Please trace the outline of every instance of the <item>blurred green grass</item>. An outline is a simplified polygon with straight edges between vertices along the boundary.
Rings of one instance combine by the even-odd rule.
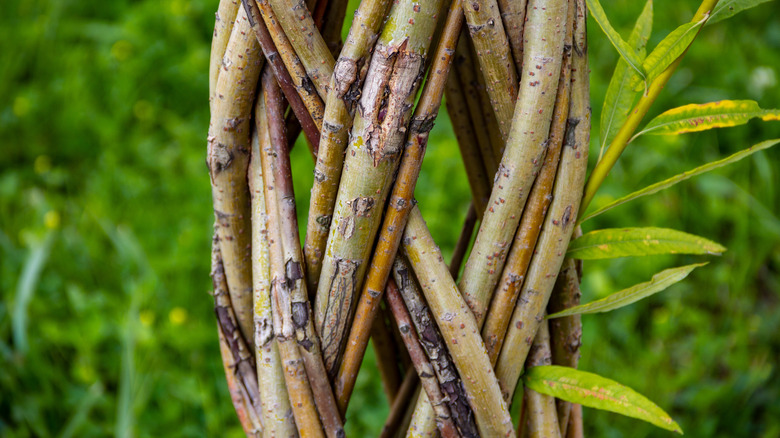
[[[208,276],[212,217],[209,183],[205,165],[205,138],[208,124],[207,83],[209,47],[216,1],[5,1],[0,21],[0,281],[0,436],[242,436],[222,377]],[[724,243],[730,250],[668,292],[610,314],[583,317],[585,332],[581,367],[629,384],[668,410],[690,436],[780,436],[780,378],[777,367],[780,351],[780,193],[779,150],[771,150],[596,218],[584,228],[654,225],[685,230]],[[705,29],[649,116],[678,105],[722,99],[755,98],[764,108],[780,108],[780,11],[775,1]],[[753,122],[744,127],[677,137],[645,137],[629,148],[593,204],[598,205],[635,189],[780,134],[780,124]],[[435,126],[416,195],[429,226],[447,257],[455,243],[470,195],[449,122],[443,116]],[[648,278],[656,271],[702,258],[676,256],[586,263],[583,296],[588,301]],[[373,436],[380,428],[387,410],[370,354],[358,382],[347,424],[349,436]],[[598,145],[598,122],[604,92],[618,56],[591,20],[590,47],[594,120],[593,145]],[[665,436],[665,431],[611,414],[586,410],[585,425],[589,436]],[[697,2],[656,2],[656,26],[649,47],[693,14]],[[300,217],[305,218],[312,166],[303,146],[293,156]],[[623,0],[604,3],[614,25],[626,36],[642,3]]]

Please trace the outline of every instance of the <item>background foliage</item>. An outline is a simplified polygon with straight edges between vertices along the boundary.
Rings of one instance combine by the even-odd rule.
[[[204,158],[208,121],[207,66],[216,0],[113,1],[5,0],[0,25],[0,285],[0,436],[242,436],[222,376],[208,275],[212,216],[209,184]],[[666,293],[610,314],[585,316],[581,367],[632,386],[667,410],[690,436],[780,436],[780,295],[780,150],[774,149],[596,218],[584,228],[656,226],[685,230],[723,243],[729,251]],[[673,106],[724,99],[754,98],[764,108],[780,108],[780,20],[776,1],[704,29],[647,119]],[[753,122],[743,127],[675,137],[641,137],[630,147],[594,202],[595,207],[648,184],[780,134],[780,124]],[[468,187],[449,123],[442,116],[434,131],[416,195],[445,257],[455,243],[468,203]],[[586,262],[584,300],[593,300],[646,279],[661,269],[702,260],[691,255]],[[377,433],[387,410],[369,354],[348,414],[348,432],[355,436]],[[589,23],[594,121],[598,120],[601,103],[618,55],[594,23]],[[593,436],[657,436],[667,433],[609,413],[587,410],[586,433]],[[658,1],[655,7],[655,28],[648,47],[692,16],[697,2]],[[293,152],[300,217],[305,218],[312,167],[303,146]],[[604,3],[613,25],[626,37],[643,3],[622,0]],[[598,154],[598,123],[594,123],[592,157]]]

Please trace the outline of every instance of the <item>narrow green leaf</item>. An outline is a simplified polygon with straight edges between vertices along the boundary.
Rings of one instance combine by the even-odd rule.
[[[767,110],[761,109],[756,101],[748,100],[723,100],[702,104],[692,104],[686,105],[666,111],[649,122],[642,131],[636,134],[634,138],[644,134],[657,135],[672,135],[709,130],[709,129],[742,125],[754,118],[760,118],[766,121],[773,120],[780,120],[780,110],[775,109]]]
[[[771,0],[721,0],[713,10],[707,24],[712,24],[731,17],[742,11],[756,6]]]
[[[664,290],[687,277],[689,273],[698,267],[706,265],[708,263],[699,263],[668,269],[655,274],[650,281],[634,285],[626,289],[619,291],[599,300],[566,309],[566,310],[549,315],[548,318],[556,318],[570,315],[600,313],[611,311],[626,306]]]
[[[629,85],[634,78],[639,79],[635,72],[630,70],[626,61],[619,58],[606,93],[601,115],[600,124],[601,146],[599,156],[600,160],[606,147],[612,140],[626,119],[634,101],[636,93]],[[646,54],[645,46],[652,30],[653,12],[653,5],[652,0],[648,0],[634,27],[628,41],[628,45],[636,52],[639,57],[644,58]]]
[[[699,27],[706,21],[707,15],[703,19],[697,22],[689,22],[680,26],[665,37],[645,59],[643,63],[643,68],[647,74],[645,82],[650,83],[672,64],[678,57],[682,55],[695,38],[698,32]],[[644,88],[640,82],[635,80],[633,86],[635,91],[640,91]]]
[[[723,159],[706,164],[682,173],[639,190],[610,203],[583,217],[579,222],[580,224],[585,221],[601,214],[613,208],[639,198],[659,192],[689,178],[693,177],[727,165],[738,161],[752,154],[762,150],[767,149],[779,143],[780,139],[773,139],[761,142],[747,149],[743,150]]]
[[[721,245],[702,237],[671,229],[647,227],[648,228],[638,228],[602,229],[589,232],[571,241],[567,253],[568,257],[584,260],[606,259],[623,257],[668,254],[706,254],[719,255],[727,249]]]
[[[658,427],[682,434],[682,429],[667,413],[647,398],[630,388],[612,380],[595,374],[568,367],[551,365],[531,367],[523,376],[524,384],[529,388],[537,392],[570,402],[597,409],[609,411],[648,422]]]
[[[643,65],[643,60],[627,42],[621,38],[617,31],[612,27],[603,8],[600,4],[598,0],[587,0],[587,6],[591,14],[605,33],[607,37],[622,57],[628,64],[643,80],[646,75]]]

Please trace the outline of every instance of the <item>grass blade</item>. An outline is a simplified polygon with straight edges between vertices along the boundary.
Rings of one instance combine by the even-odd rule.
[[[757,102],[750,100],[724,100],[700,104],[692,104],[686,105],[666,111],[649,122],[644,129],[635,135],[632,139],[644,134],[657,135],[674,135],[695,132],[724,127],[731,127],[745,124],[753,118],[759,117],[766,121],[773,121],[780,120],[780,110],[775,109],[767,110],[761,109]]]
[[[630,70],[626,61],[621,58],[617,63],[606,93],[601,115],[600,125],[601,146],[599,156],[600,160],[604,150],[610,143],[626,119],[630,110],[636,94],[630,86],[636,78],[636,74]],[[645,47],[652,30],[653,12],[653,2],[648,0],[642,12],[638,18],[628,41],[628,45],[633,48],[640,57],[645,57],[646,53]]]
[[[650,400],[632,389],[607,378],[591,373],[567,367],[555,366],[538,366],[529,369],[524,378],[525,384],[534,391],[585,406],[617,413],[648,422],[661,428],[682,434],[682,429],[668,414]]]
[[[566,256],[577,259],[586,260],[604,259],[634,256],[641,256],[665,254],[706,254],[719,255],[727,249],[717,243],[698,236],[671,229],[647,227],[649,228],[637,228],[607,229],[597,230],[587,233],[571,242]]]
[[[584,304],[561,311],[548,316],[548,318],[555,318],[578,314],[587,314],[608,312],[628,305],[662,291],[687,277],[690,272],[699,267],[706,265],[708,263],[700,263],[664,270],[654,275],[650,281],[638,284],[612,294],[602,299],[589,303]]]
[[[55,235],[50,231],[43,240],[32,248],[27,259],[18,283],[14,303],[14,308],[12,316],[12,330],[15,349],[22,354],[26,353],[28,348],[27,337],[28,308],[33,296],[44,265],[50,253],[52,243]]]
[[[587,6],[593,17],[622,57],[627,63],[643,80],[647,79],[647,76],[642,58],[629,43],[622,39],[618,33],[611,25],[603,8],[597,0],[587,0]]]
[[[623,197],[606,205],[587,215],[580,219],[580,223],[599,215],[611,209],[628,202],[658,192],[690,178],[727,165],[738,161],[754,153],[771,147],[780,143],[780,139],[773,139],[764,141],[723,159],[708,163],[646,187]]]

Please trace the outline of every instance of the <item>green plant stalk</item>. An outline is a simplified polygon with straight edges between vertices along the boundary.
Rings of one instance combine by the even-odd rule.
[[[271,146],[268,131],[263,97],[257,99],[255,107],[255,127],[252,138],[252,153],[249,166],[248,179],[251,197],[252,251],[252,273],[254,293],[254,342],[260,398],[263,407],[262,414],[265,431],[274,436],[294,436],[297,432],[285,384],[283,368],[277,342],[274,336],[271,296],[270,261],[266,211],[262,176],[261,151]]]
[[[440,0],[418,4],[410,2],[393,3],[389,17],[374,49],[355,117],[345,160],[334,212],[324,255],[315,303],[315,321],[321,338],[326,366],[331,376],[336,377],[345,345],[351,320],[363,282],[372,248],[382,217],[382,212],[400,158],[410,119],[415,96],[422,81],[424,62],[437,19],[435,12],[439,10]]]
[[[320,149],[315,163],[314,180],[310,200],[304,249],[306,263],[307,287],[312,294],[317,291],[324,253],[344,162],[344,156],[352,123],[352,115],[365,75],[364,67],[368,61],[390,0],[363,0],[356,12],[345,44],[335,65],[329,87],[332,91],[326,98],[325,111],[320,140]]]
[[[442,261],[440,252],[433,241],[418,208],[414,207],[411,211],[402,242],[404,250],[413,268],[417,278],[462,380],[480,432],[481,436],[514,436],[514,431],[506,403],[502,397],[499,387],[479,332],[478,324],[451,277],[447,267]]]
[[[215,22],[210,55],[209,72],[209,100],[211,104],[214,99],[218,78],[226,50],[238,12],[239,2],[235,0],[220,0],[218,8],[215,17]]]
[[[512,54],[498,6],[496,0],[484,0],[482,1],[469,1],[463,2],[463,9],[468,27],[486,83],[492,106],[495,112],[503,138],[508,139],[515,108],[514,102],[518,95],[518,79]]]
[[[252,288],[251,266],[249,193],[246,179],[250,149],[251,115],[262,59],[259,45],[252,35],[246,14],[242,9],[238,14],[225,54],[225,60],[216,85],[208,136],[207,160],[211,182],[214,212],[218,226],[219,243],[230,296],[243,335],[251,345],[253,330]]]
[[[572,316],[557,318],[549,320],[552,355],[552,364],[577,368],[582,334],[581,315],[572,315]],[[579,305],[581,296],[579,279],[575,262],[571,259],[567,258],[564,262],[552,293],[548,307],[548,315],[557,312]],[[557,414],[562,435],[566,435],[570,417],[572,404],[562,400],[556,400]]]
[[[581,195],[579,188],[584,186],[589,145],[590,116],[586,31],[585,26],[586,12],[584,0],[577,0],[577,13],[575,17],[574,40],[572,59],[572,86],[568,125],[552,199],[536,248],[536,255],[531,262],[500,353],[496,371],[505,399],[511,400],[525,361],[548,302],[566,252],[571,235],[575,228],[575,220],[580,205]]]
[[[489,307],[482,331],[491,362],[495,364],[502,345],[504,336],[529,265],[534,253],[535,246],[548,208],[552,200],[551,196],[560,158],[569,111],[571,78],[571,54],[573,25],[575,12],[574,7],[574,0],[568,0],[568,7],[563,59],[555,104],[548,142],[550,146],[527,201],[509,256]]]
[[[520,75],[522,70],[523,48],[523,30],[526,12],[526,8],[528,0],[498,0],[498,4],[500,12],[515,63],[517,74]]]
[[[415,330],[410,314],[405,305],[402,297],[392,278],[387,282],[387,303],[392,311],[405,345],[409,353],[418,376],[435,412],[437,426],[443,438],[455,438],[460,437],[455,425],[443,391],[434,368],[424,350]]]
[[[286,136],[284,129],[283,100],[279,87],[269,69],[263,77],[263,96],[265,101],[271,150],[261,155],[263,161],[272,161],[273,185],[276,192],[277,209],[284,262],[284,274],[282,283],[278,284],[278,292],[285,296],[282,302],[290,307],[281,307],[282,315],[282,331],[276,333],[278,338],[293,338],[297,341],[313,396],[326,434],[329,438],[344,437],[342,421],[329,381],[322,358],[319,340],[314,329],[312,313],[303,276],[303,257],[300,243],[290,162]],[[278,282],[280,277],[273,279]]]
[[[463,438],[471,438],[479,436],[473,412],[467,401],[468,397],[455,365],[448,351],[445,343],[436,325],[435,320],[416,283],[411,269],[402,257],[397,257],[393,265],[393,277],[395,281],[393,285],[399,291],[409,313],[410,321],[419,336],[419,341],[423,351],[432,364],[434,372],[445,398],[442,400],[448,404],[455,425]],[[438,399],[426,391],[435,411]]]
[[[380,230],[379,235],[368,272],[360,294],[347,344],[336,380],[336,389],[341,405],[345,405],[352,391],[365,351],[369,336],[369,329],[376,315],[399,245],[413,201],[413,195],[427,145],[429,132],[432,128],[440,106],[454,50],[463,21],[463,16],[459,5],[460,1],[455,0],[452,5],[445,21],[444,31],[434,54],[430,73],[411,121],[405,147]]]
[[[321,130],[324,111],[324,102],[313,86],[305,68],[279,22],[268,0],[256,0],[257,7],[278,52],[288,72],[297,92],[312,118],[318,130]]]
[[[536,0],[530,0],[528,8],[528,14],[524,34],[527,42],[524,51],[524,63],[527,67],[520,84],[521,90],[506,150],[495,178],[492,193],[459,285],[464,297],[480,323],[484,320],[487,305],[501,274],[527,198],[547,150],[547,142],[561,68],[565,31],[567,0],[562,0],[541,4]]]
[[[655,79],[649,85],[646,91],[640,98],[615,136],[602,158],[593,170],[586,185],[580,215],[584,214],[595,194],[628,144],[640,123],[666,84],[682,61],[687,49]],[[706,18],[717,4],[719,0],[703,0],[690,22],[698,22]],[[697,35],[704,26],[704,22],[697,30]]]
[[[525,436],[529,438],[560,438],[562,434],[556,412],[556,399],[552,396],[541,394],[529,388],[524,389],[524,403],[527,432]],[[543,322],[540,326],[534,341],[525,367],[548,365],[552,364],[550,346],[550,335],[547,323]]]
[[[479,102],[482,107],[482,114],[486,125],[492,151],[497,163],[501,161],[505,147],[505,140],[500,129],[496,115],[490,102],[490,97],[487,91],[487,85],[485,81],[485,77],[479,69],[478,63],[472,64],[477,81],[477,90],[479,97]],[[473,44],[469,41],[470,53],[472,60],[477,57]],[[495,176],[495,172],[489,175]],[[521,57],[518,61],[522,61]]]
[[[273,8],[277,18],[300,60],[320,97],[324,99],[328,93],[328,84],[332,75],[335,61],[328,46],[316,25],[306,5],[303,0],[268,0]]]
[[[223,364],[231,369],[226,375],[236,411],[248,435],[262,435],[263,427],[261,412],[261,402],[258,390],[258,383],[253,356],[243,336],[240,331],[238,322],[232,306],[227,288],[226,275],[220,251],[219,239],[215,229],[215,234],[212,244],[212,269],[211,274],[214,290],[214,305],[218,329],[226,350],[223,356]]]

